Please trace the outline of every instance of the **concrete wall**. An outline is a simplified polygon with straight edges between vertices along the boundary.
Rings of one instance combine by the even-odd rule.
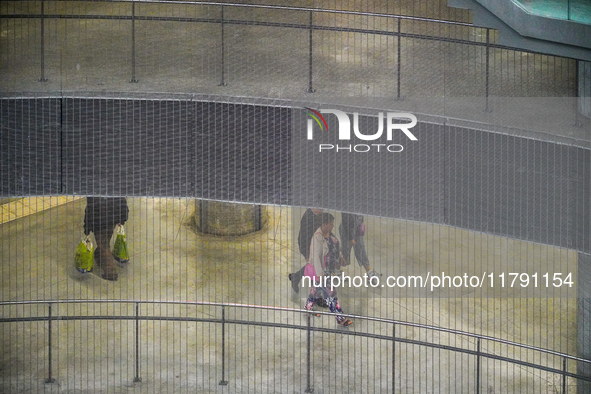
[[[194,102],[181,100],[167,101],[111,99],[66,99],[0,100],[1,196],[53,195],[191,196],[229,201],[287,203],[289,186],[290,120],[291,111],[286,108]]]
[[[320,152],[320,144],[340,144],[341,148],[363,143],[368,141],[339,141],[335,137],[338,126],[333,115],[326,115],[329,133],[315,133],[313,141],[307,141],[305,130],[306,116],[294,115],[293,169],[293,205],[313,206],[318,199],[322,207],[343,211],[360,212],[372,215],[439,223],[491,234],[581,250],[589,250],[589,185],[590,153],[588,149],[509,135],[457,127],[420,123],[411,130],[419,140],[411,141],[399,132],[390,142],[383,138],[371,143],[398,143],[404,147],[400,153],[374,152],[364,153],[332,150]],[[360,126],[366,135],[377,131],[376,123],[370,121]]]
[[[413,130],[419,140],[410,142],[400,131],[394,138],[405,149],[398,153],[378,153],[318,152],[318,143],[334,141],[334,133],[317,133],[313,142],[307,140],[305,129],[307,118],[303,110],[268,106],[175,101],[63,98],[65,99],[1,100],[1,146],[2,179],[0,197],[58,194],[67,195],[182,196],[206,199],[266,204],[316,205],[327,209],[437,223],[519,239],[590,252],[589,204],[591,155],[589,149],[497,133],[420,122]],[[375,118],[361,116],[361,129],[375,128]],[[336,117],[326,115],[329,130],[336,130]]]
[[[489,27],[499,30],[499,40],[501,44],[538,52],[588,61],[591,61],[591,42],[588,38],[591,33],[591,25],[563,19],[547,17],[530,13],[514,1],[508,0],[448,0],[447,6],[473,10],[473,25]]]

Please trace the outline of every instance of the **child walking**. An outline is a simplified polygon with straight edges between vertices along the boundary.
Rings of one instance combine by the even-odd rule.
[[[328,306],[331,312],[336,314],[337,323],[344,326],[349,326],[354,322],[342,315],[344,313],[340,306],[336,293],[336,289],[330,288],[330,283],[321,283],[320,279],[328,275],[340,265],[343,260],[340,250],[338,238],[331,232],[334,227],[334,216],[328,213],[322,213],[322,224],[313,235],[310,247],[310,257],[309,262],[306,266],[305,276],[311,277],[314,283],[304,307],[307,310],[311,310],[316,300],[320,298],[324,300]]]

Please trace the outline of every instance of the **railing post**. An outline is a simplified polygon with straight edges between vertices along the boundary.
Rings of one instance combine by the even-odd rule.
[[[313,393],[314,389],[311,386],[311,313],[307,313],[307,354],[306,358],[307,366],[307,387],[305,391],[307,393]]]
[[[567,358],[565,357],[563,357],[563,364],[562,383],[562,393],[566,394],[566,381],[567,363]]]
[[[479,337],[477,340],[477,355],[476,376],[476,394],[480,394],[480,362],[481,344],[481,340]]]
[[[225,380],[225,306],[222,306],[222,378],[218,384],[224,386],[228,384],[228,381]]]
[[[225,81],[225,34],[224,29],[225,25],[224,20],[224,7],[222,4],[221,9],[221,80],[218,86],[226,86],[227,84]]]
[[[309,13],[309,85],[307,91],[309,93],[313,93],[316,91],[313,87],[313,12],[312,9]]]
[[[393,323],[392,342],[392,393],[395,393],[395,354],[395,347],[396,341],[395,337],[396,333],[396,325],[397,324]]]
[[[397,42],[398,40],[397,51],[397,98],[400,99],[401,97],[401,18],[398,18],[398,35]]]
[[[486,54],[485,87],[485,112],[490,112],[489,105],[489,85],[490,63],[490,30],[488,27],[486,30]]]
[[[46,82],[49,80],[45,76],[45,40],[44,38],[45,34],[45,30],[44,26],[45,22],[44,7],[45,1],[43,0],[41,2],[41,36],[40,55],[41,75],[38,81],[41,82]]]
[[[136,303],[135,324],[135,376],[133,382],[141,382],[142,380],[139,375],[139,303]]]
[[[136,77],[136,65],[135,42],[136,44],[135,35],[135,5],[136,5],[135,1],[132,1],[132,11],[131,40],[132,38],[131,49],[132,73],[130,82],[133,83],[137,83],[138,81]]]
[[[48,305],[48,377],[45,381],[45,383],[54,383],[55,379],[52,376],[52,306],[51,301]]]

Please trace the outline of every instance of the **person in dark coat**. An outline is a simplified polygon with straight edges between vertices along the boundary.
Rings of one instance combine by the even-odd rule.
[[[313,208],[308,208],[302,217],[300,223],[300,228],[298,236],[298,241],[299,251],[307,263],[309,261],[310,251],[310,246],[312,238],[317,229],[322,226],[322,210]],[[299,284],[304,274],[305,264],[298,272],[288,274],[291,282],[293,290],[297,293],[299,293]]]
[[[115,259],[110,250],[110,241],[112,237],[114,229],[117,224],[123,225],[127,221],[129,210],[126,198],[122,197],[87,197],[87,204],[85,209],[84,226],[84,234],[89,235],[91,231],[94,235],[97,245],[94,256],[96,265],[101,267],[102,272],[101,277],[106,280],[114,281],[118,279],[117,267]]]
[[[365,247],[363,238],[365,233],[365,226],[363,216],[361,215],[342,212],[342,220],[339,229],[342,245],[342,253],[345,260],[345,264],[349,265],[351,261],[351,248],[353,248],[359,266],[363,267],[369,277],[380,277],[381,273],[376,272],[370,268],[370,264]]]

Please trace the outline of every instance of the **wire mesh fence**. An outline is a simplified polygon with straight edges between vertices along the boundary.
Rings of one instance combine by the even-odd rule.
[[[303,392],[585,392],[588,387],[589,277],[591,160],[588,126],[577,110],[578,61],[501,46],[495,30],[473,26],[469,12],[445,7],[445,2],[321,1],[238,3],[171,1],[46,1],[0,1],[0,148],[1,154],[0,295],[0,392]],[[348,263],[332,276],[347,275],[353,282],[328,298],[354,321],[349,328],[318,304],[319,318],[295,311],[305,305],[310,292],[291,277],[307,264],[299,239],[308,207],[333,213],[333,232]],[[124,224],[130,263],[110,262],[117,234],[90,231],[97,253],[93,272],[81,273],[74,266],[75,253],[89,223],[87,197],[125,198]],[[398,115],[416,114],[416,142],[395,128],[393,138],[369,139],[395,107]],[[365,258],[342,230],[347,212],[363,216]],[[334,138],[342,125],[337,110],[350,120],[353,145]],[[380,286],[354,283],[377,274]],[[108,203],[95,211],[112,216]]]

